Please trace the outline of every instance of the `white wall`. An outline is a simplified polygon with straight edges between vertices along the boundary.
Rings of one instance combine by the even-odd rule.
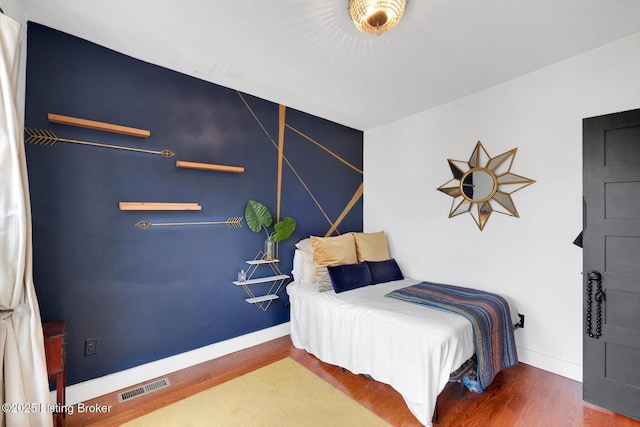
[[[23,0],[0,0],[0,7],[6,15],[22,23],[26,22],[24,18],[25,12],[25,8]]]
[[[640,107],[640,37],[639,33],[605,46],[450,103],[366,132],[364,136],[364,223],[366,231],[386,230],[393,255],[407,276],[430,281],[469,286],[511,295],[526,318],[525,329],[516,332],[520,361],[580,381],[582,377],[582,250],[571,243],[582,227],[582,118]],[[512,195],[521,218],[494,213],[481,233],[469,213],[448,220],[452,198],[435,189],[452,178],[446,159],[467,160],[479,139],[490,155],[494,156],[518,147],[512,172],[536,180],[534,184]]]
[[[21,24],[21,33],[20,37],[21,43],[20,72],[19,71],[17,94],[21,120],[24,119],[25,94],[26,72],[26,28],[25,7],[22,0],[0,0],[0,5],[5,15],[10,17]]]

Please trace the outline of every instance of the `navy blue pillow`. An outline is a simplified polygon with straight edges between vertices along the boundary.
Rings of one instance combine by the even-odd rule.
[[[405,279],[395,259],[390,259],[383,261],[365,261],[368,266],[370,272],[372,285],[380,283]]]
[[[329,266],[328,269],[329,275],[335,292],[338,293],[366,286],[371,283],[371,275],[366,262],[356,264],[351,264],[335,266]]]

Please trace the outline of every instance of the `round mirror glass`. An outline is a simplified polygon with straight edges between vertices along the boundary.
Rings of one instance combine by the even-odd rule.
[[[479,202],[487,200],[493,196],[497,188],[497,182],[495,177],[489,170],[482,168],[474,168],[465,173],[462,178],[460,184],[462,193],[464,197],[473,202]]]

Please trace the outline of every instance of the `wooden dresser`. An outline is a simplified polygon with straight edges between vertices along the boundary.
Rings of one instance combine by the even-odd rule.
[[[61,410],[55,414],[55,425],[59,427],[63,426],[66,410],[64,410],[65,400],[66,374],[64,337],[65,339],[65,322],[62,320],[43,323],[44,341],[48,377],[50,381],[55,379],[56,389],[56,403]]]

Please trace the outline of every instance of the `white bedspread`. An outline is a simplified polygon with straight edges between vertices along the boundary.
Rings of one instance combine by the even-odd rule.
[[[291,337],[294,345],[307,351],[327,363],[342,367],[356,374],[369,374],[376,380],[390,385],[402,395],[412,413],[424,426],[430,426],[438,395],[448,382],[449,375],[474,354],[473,330],[470,322],[460,315],[409,303],[383,296],[393,290],[420,283],[412,278],[365,287],[337,294],[333,291],[319,292],[316,284],[290,283],[287,288],[291,304]]]

